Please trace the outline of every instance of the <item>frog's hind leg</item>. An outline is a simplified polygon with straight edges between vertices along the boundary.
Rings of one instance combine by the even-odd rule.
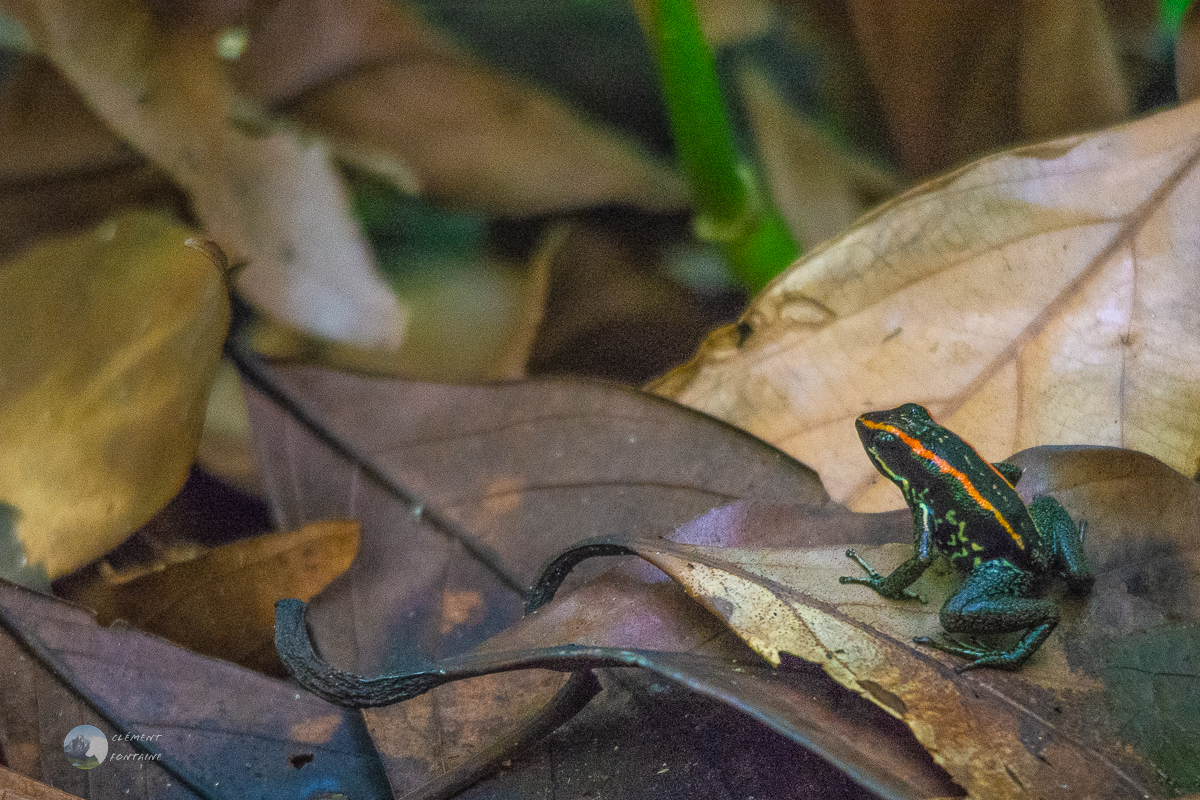
[[[1010,650],[998,650],[957,641],[941,641],[919,636],[915,641],[973,660],[956,671],[987,667],[1018,670],[1043,643],[1060,621],[1057,608],[1052,601],[1030,597],[1031,580],[1029,575],[1007,561],[997,560],[983,563],[972,570],[956,593],[947,600],[939,613],[941,624],[948,634],[962,634],[968,636],[1009,633],[1022,630],[1029,632]]]

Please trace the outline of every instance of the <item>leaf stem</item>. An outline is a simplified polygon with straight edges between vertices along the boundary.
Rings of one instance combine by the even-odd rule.
[[[800,254],[800,247],[792,237],[777,209],[750,169],[740,160],[722,97],[711,51],[705,41],[692,0],[650,0],[652,11],[642,18],[647,38],[658,65],[668,113],[676,144],[677,156],[696,209],[695,229],[698,237],[719,246],[737,282],[756,292]]]

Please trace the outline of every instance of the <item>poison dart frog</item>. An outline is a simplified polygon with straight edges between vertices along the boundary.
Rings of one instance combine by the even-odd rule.
[[[1082,546],[1083,526],[1078,527],[1058,501],[1049,496],[1036,496],[1027,507],[1014,490],[1022,469],[1009,463],[988,463],[965,440],[934,422],[926,408],[910,402],[891,410],[863,414],[854,423],[865,450],[878,471],[899,487],[913,515],[915,554],[885,577],[873,570],[852,548],[845,553],[863,568],[868,577],[840,577],[841,584],[865,584],[887,599],[922,599],[909,588],[941,554],[964,577],[961,585],[939,611],[947,640],[916,637],[915,641],[971,660],[956,671],[987,667],[1016,670],[1042,645],[1060,621],[1056,603],[1041,596],[1050,577],[1061,577],[1074,595],[1087,594],[1094,580]],[[1011,649],[993,649],[974,640],[974,636],[1027,631]]]

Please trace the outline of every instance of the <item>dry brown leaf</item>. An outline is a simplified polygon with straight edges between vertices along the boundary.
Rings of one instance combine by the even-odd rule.
[[[263,673],[283,676],[284,672],[273,644],[274,603],[286,597],[308,600],[349,567],[358,549],[359,524],[352,521],[316,522],[294,531],[265,535],[218,547],[193,560],[174,564],[159,571],[125,580],[100,578],[73,591],[66,599],[92,607],[103,626],[121,618],[142,630],[153,633],[200,654],[231,661]]]
[[[0,258],[7,257],[40,240],[93,227],[129,207],[175,209],[184,218],[186,201],[165,175],[146,164],[87,107],[72,86],[46,60],[30,55],[18,61],[11,75],[0,84]]]
[[[0,384],[0,497],[18,509],[17,531],[31,563],[42,563],[53,579],[110,550],[161,508],[182,486],[196,453],[205,402],[228,325],[229,308],[223,275],[205,255],[185,244],[190,232],[158,216],[132,213],[71,239],[47,242],[0,268]]]
[[[1106,22],[1096,0],[1046,0],[1014,6],[1001,0],[974,4],[930,3],[919,0],[847,0],[849,20],[888,121],[902,168],[919,177],[950,167],[978,154],[1020,141],[1051,136],[1117,122],[1130,114],[1130,99]]]
[[[487,755],[545,707],[569,679],[567,674],[538,670],[484,676],[447,684],[401,703],[362,710],[368,731],[377,749],[393,791],[397,797],[405,797],[422,789],[428,794],[430,786],[477,762],[485,762]]]
[[[28,56],[19,62],[14,74],[4,80],[0,104],[0,181],[5,183],[58,176],[73,170],[97,170],[127,165],[136,159],[134,153],[117,137],[80,100],[73,87],[44,59]]]
[[[569,226],[567,236],[553,256],[546,316],[538,332],[530,366],[531,373],[581,373],[624,382],[639,382],[663,371],[687,356],[710,324],[696,302],[695,294],[665,274],[671,257],[669,229],[660,239],[668,223],[659,223],[651,237],[627,227],[608,227],[580,222]]]
[[[346,142],[354,147],[343,152],[359,165],[387,175],[409,171],[417,176],[422,192],[437,200],[498,214],[524,216],[609,203],[632,204],[653,210],[678,209],[686,202],[682,183],[669,169],[648,159],[613,132],[584,122],[553,97],[477,63],[424,23],[406,5],[378,0],[290,0],[273,4],[252,29],[247,50],[235,65],[240,86],[249,94],[285,111],[335,142]]]
[[[1200,400],[1200,235],[1194,210],[1200,190],[1200,104],[1193,104],[1110,130],[999,154],[927,184],[877,209],[846,235],[798,262],[752,302],[739,325],[713,333],[693,361],[658,380],[654,390],[744,428],[817,469],[831,495],[862,510],[899,506],[900,500],[863,455],[851,422],[861,412],[918,401],[993,461],[1035,444],[1078,443],[1120,446],[1149,453],[1188,475],[1200,467],[1200,417],[1186,411]]]
[[[1200,95],[1200,13],[1194,3],[1189,5],[1183,16],[1175,43],[1176,88],[1181,103],[1197,99]]]
[[[758,151],[772,195],[794,236],[809,246],[815,245],[843,231],[867,210],[901,190],[900,178],[837,145],[814,124],[806,120],[781,97],[764,74],[755,70],[745,70],[741,76],[742,98],[752,123]]]
[[[399,346],[404,317],[397,301],[375,270],[324,145],[283,127],[239,121],[231,87],[211,40],[190,29],[165,30],[145,5],[94,0],[82,3],[47,1],[15,4],[13,10],[43,51],[74,84],[104,121],[160,166],[185,190],[208,233],[234,260],[250,264],[239,276],[239,284],[256,303],[298,326],[331,339],[385,347]]]
[[[0,766],[0,800],[79,800],[76,795],[71,795],[39,782],[27,778]]]

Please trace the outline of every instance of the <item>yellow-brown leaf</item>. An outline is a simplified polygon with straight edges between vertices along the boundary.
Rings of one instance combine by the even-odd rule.
[[[217,547],[195,560],[174,564],[160,571],[122,582],[97,581],[82,587],[68,599],[93,607],[104,625],[118,618],[200,653],[232,661],[268,674],[284,674],[274,647],[274,602],[285,597],[308,600],[351,565],[359,545],[359,524],[353,521],[315,522],[294,531],[272,534]]]
[[[207,397],[228,325],[229,304],[223,275],[203,253],[186,245],[190,232],[158,215],[130,213],[85,234],[43,244],[0,268],[0,466],[0,498],[17,508],[17,532],[30,562],[43,564],[53,579],[109,551],[159,510],[181,487],[195,456]]]

